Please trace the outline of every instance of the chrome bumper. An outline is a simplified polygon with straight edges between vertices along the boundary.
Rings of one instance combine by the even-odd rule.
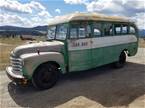
[[[11,66],[7,66],[9,67],[6,67],[6,73],[9,78],[10,79],[15,82],[21,84],[26,84],[27,83],[27,79],[25,79],[25,77],[20,74],[16,74],[12,71],[12,67]]]

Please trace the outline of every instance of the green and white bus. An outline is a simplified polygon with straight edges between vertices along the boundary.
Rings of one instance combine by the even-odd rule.
[[[126,61],[126,56],[133,56],[137,53],[138,45],[138,30],[135,24],[129,20],[125,18],[117,17],[112,17],[94,13],[75,13],[60,17],[57,17],[49,23],[48,27],[48,31],[47,38],[48,41],[19,46],[19,47],[15,48],[11,55],[12,66],[7,68],[7,74],[13,81],[18,82],[26,82],[30,79],[36,87],[43,89],[49,88],[53,86],[56,82],[58,78],[58,73],[64,73],[81,71],[86,70],[107,64],[113,63],[115,67],[119,68],[123,67]]]

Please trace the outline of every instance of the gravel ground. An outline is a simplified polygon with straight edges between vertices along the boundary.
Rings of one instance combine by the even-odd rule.
[[[18,108],[22,107],[29,108],[51,108],[55,107],[60,108],[106,108],[145,108],[145,49],[140,48],[137,55],[133,57],[127,59],[127,63],[125,67],[120,69],[114,69],[109,65],[108,65],[87,71],[80,72],[71,74],[69,74],[62,76],[56,85],[52,88],[48,90],[43,91],[39,91],[33,88],[31,85],[22,87],[14,85],[7,77],[4,71],[0,72],[0,107],[3,108]]]

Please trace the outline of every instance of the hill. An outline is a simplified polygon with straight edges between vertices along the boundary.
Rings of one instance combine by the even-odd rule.
[[[28,35],[37,36],[46,35],[47,30],[47,26],[39,26],[31,28],[20,27],[10,26],[0,26],[0,35],[14,35],[12,34],[17,35]]]

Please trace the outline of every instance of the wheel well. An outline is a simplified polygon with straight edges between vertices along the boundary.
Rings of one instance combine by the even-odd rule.
[[[56,66],[58,68],[60,68],[60,66],[57,62],[53,61],[49,61],[47,62],[41,63],[37,68],[42,65],[47,64],[52,64]]]
[[[53,61],[48,61],[50,62],[46,62],[54,65],[58,68],[60,68],[60,66],[57,62]]]
[[[53,61],[48,61],[50,62],[46,62],[42,63],[36,67],[36,70],[35,68],[33,75],[37,69],[41,66],[45,64],[52,64],[56,66],[58,68],[60,68],[60,66],[57,62]]]

